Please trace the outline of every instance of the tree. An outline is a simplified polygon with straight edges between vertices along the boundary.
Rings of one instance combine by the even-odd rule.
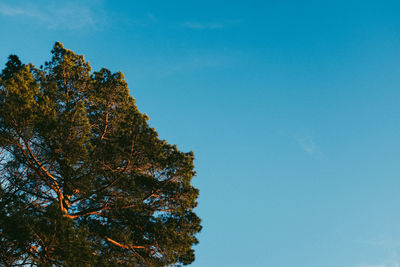
[[[0,265],[13,266],[31,264],[35,266],[158,266],[188,264],[194,261],[194,252],[192,246],[198,242],[195,235],[201,230],[200,220],[193,211],[197,204],[198,190],[190,184],[194,175],[193,154],[180,152],[177,147],[159,139],[155,130],[149,127],[147,115],[139,113],[121,72],[113,73],[106,69],[91,73],[90,65],[81,55],[77,55],[57,42],[52,51],[52,59],[39,68],[21,63],[17,56],[11,55],[0,77]]]

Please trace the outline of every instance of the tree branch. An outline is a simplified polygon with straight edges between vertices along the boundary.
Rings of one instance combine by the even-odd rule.
[[[105,239],[111,243],[119,247],[127,249],[144,249],[147,247],[142,246],[126,245],[120,243],[106,236]]]
[[[26,147],[31,158],[33,159],[34,163],[32,162],[26,154],[24,149],[20,146],[25,158],[26,158],[28,162],[34,169],[39,168],[39,170],[43,173],[52,181],[53,185],[49,182],[46,178],[44,179],[47,185],[51,187],[56,193],[58,197],[60,208],[63,214],[68,214],[68,210],[64,206],[64,196],[57,181],[55,177],[49,173],[47,169],[43,167],[43,165],[37,158],[34,154],[28,143],[24,138],[20,136],[24,143],[25,147]]]
[[[64,216],[72,219],[77,218],[82,216],[86,216],[94,214],[100,215],[100,212],[104,210],[109,209],[108,206],[110,200],[108,200],[103,207],[89,210],[83,211],[73,214],[64,214]]]

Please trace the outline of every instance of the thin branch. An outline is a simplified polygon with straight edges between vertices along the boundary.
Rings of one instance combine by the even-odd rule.
[[[127,245],[122,244],[106,236],[105,239],[111,243],[119,247],[131,250],[132,249],[143,249],[147,248],[145,246],[141,246]]]
[[[25,139],[21,137],[26,147],[31,158],[33,159],[34,163],[29,159],[21,145],[19,145],[19,146],[28,162],[34,169],[39,168],[41,171],[43,173],[52,181],[53,185],[45,178],[44,180],[48,186],[52,188],[56,193],[58,197],[60,208],[63,214],[67,214],[68,210],[64,207],[64,196],[56,179],[53,175],[49,173],[47,169],[43,167],[43,165],[37,158],[34,154],[30,147],[28,143]],[[44,178],[43,174],[41,176]],[[38,172],[39,174],[40,176],[40,172]]]
[[[77,218],[83,216],[87,216],[95,214],[99,215],[101,211],[109,209],[108,206],[110,200],[108,200],[103,207],[89,210],[85,211],[83,211],[73,214],[65,214],[64,216],[72,219]]]
[[[105,125],[104,129],[99,141],[103,140],[103,139],[106,134],[108,126],[109,118],[109,114],[108,109],[106,112]]]

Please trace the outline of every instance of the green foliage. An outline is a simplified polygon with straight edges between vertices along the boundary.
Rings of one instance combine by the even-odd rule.
[[[56,43],[52,52],[53,58],[41,68],[22,64],[17,56],[11,55],[0,77],[0,264],[8,266],[28,264],[35,266],[157,266],[189,264],[194,260],[193,245],[198,242],[195,236],[201,229],[200,220],[193,211],[197,204],[198,190],[190,184],[194,175],[193,154],[180,152],[177,147],[159,139],[155,130],[149,127],[147,116],[139,112],[129,91],[122,73],[112,73],[106,68],[92,74],[90,66],[83,57],[64,48],[62,44]]]

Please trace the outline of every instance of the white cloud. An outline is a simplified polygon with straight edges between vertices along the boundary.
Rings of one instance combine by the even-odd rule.
[[[384,262],[379,264],[359,264],[354,267],[400,267],[400,262],[398,261],[386,261],[388,262]]]
[[[221,23],[208,23],[190,22],[185,22],[183,25],[184,27],[194,29],[220,29],[226,27],[226,25]]]
[[[0,15],[12,17],[21,17],[27,19],[32,19],[44,24],[49,28],[53,29],[57,28],[72,29],[76,29],[86,27],[92,27],[104,24],[104,17],[99,7],[99,1],[30,1],[26,0],[24,1],[4,1],[0,3]]]
[[[188,21],[183,23],[182,26],[186,28],[192,29],[196,29],[200,30],[205,29],[220,29],[224,28],[240,23],[240,21],[238,20],[231,20],[233,21],[215,22],[200,22]]]
[[[318,148],[312,136],[308,134],[303,135],[299,136],[296,138],[297,142],[304,152],[305,152],[311,155],[316,153],[318,152]]]
[[[386,254],[386,259],[379,260],[371,263],[366,263],[364,262],[354,266],[355,267],[400,267],[400,256],[399,252],[400,246],[400,242],[397,236],[391,235],[385,236],[387,235],[380,235],[373,238],[356,240],[356,242],[370,247],[375,250],[380,251],[385,251],[387,255]]]
[[[158,18],[153,14],[152,13],[148,13],[147,16],[149,20],[153,23],[157,23],[158,22]]]

